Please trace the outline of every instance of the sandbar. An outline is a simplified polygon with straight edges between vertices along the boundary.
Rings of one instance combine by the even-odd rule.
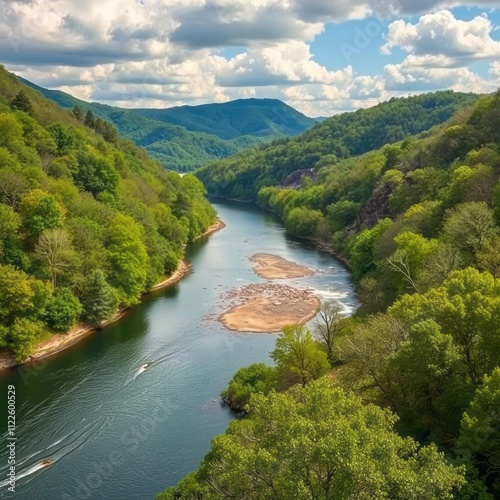
[[[299,289],[287,286],[265,283],[260,283],[246,286],[232,290],[224,295],[224,299],[232,305],[230,309],[219,317],[219,321],[230,330],[239,332],[268,333],[280,332],[284,326],[294,324],[304,324],[316,315],[321,305],[320,301],[310,289]]]
[[[253,269],[256,274],[266,279],[286,279],[303,277],[313,275],[314,271],[307,267],[287,260],[280,256],[266,253],[258,253],[249,258]]]

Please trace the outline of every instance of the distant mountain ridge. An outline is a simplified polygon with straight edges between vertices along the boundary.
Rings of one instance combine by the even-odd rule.
[[[211,133],[225,140],[229,140],[244,136],[267,137],[279,137],[297,135],[313,126],[317,122],[277,99],[253,99],[241,99],[224,103],[218,103],[195,106],[184,106],[162,109],[134,109],[134,112],[150,118],[184,127],[190,131]]]
[[[197,106],[184,106],[161,109],[127,109],[96,103],[88,103],[61,91],[46,89],[18,76],[20,81],[38,91],[44,96],[64,108],[69,109],[78,106],[86,112],[90,110],[97,116],[114,124],[122,135],[147,150],[149,154],[167,168],[182,171],[189,171],[215,160],[228,157],[249,146],[261,144],[267,141],[301,134],[316,124],[315,120],[306,116],[278,99],[242,99],[225,103],[208,104]]]

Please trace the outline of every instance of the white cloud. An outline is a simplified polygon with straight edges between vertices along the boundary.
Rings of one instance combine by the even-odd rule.
[[[494,27],[490,20],[484,16],[478,16],[470,21],[464,21],[455,18],[452,12],[445,10],[422,16],[416,24],[407,23],[403,20],[394,21],[389,27],[387,41],[381,48],[383,53],[389,54],[394,47],[400,47],[411,55],[409,61],[414,66],[434,67],[438,66],[455,67],[460,67],[475,61],[486,59],[500,58],[500,42],[492,39],[491,34]]]
[[[408,23],[401,19],[394,22],[389,26],[386,42],[381,48],[382,53],[389,54],[396,48],[400,48],[408,54],[400,64],[389,64],[385,66],[386,80],[386,88],[390,91],[427,91],[450,88],[459,91],[468,91],[481,93],[494,91],[496,84],[493,80],[486,80],[469,68],[475,62],[500,58],[500,43],[491,37],[494,27],[486,15],[478,16],[469,21],[458,20],[449,10],[443,10],[424,15],[415,23]]]
[[[419,92],[452,89],[456,91],[484,93],[492,92],[495,87],[495,83],[491,81],[485,80],[475,73],[466,68],[446,68],[414,67],[405,63],[396,65],[386,65],[385,70],[387,76],[386,81],[386,90],[391,91]]]
[[[490,74],[496,77],[499,77],[500,79],[500,63],[499,61],[495,61],[490,65],[489,72]],[[500,87],[500,82],[498,82],[499,84]]]

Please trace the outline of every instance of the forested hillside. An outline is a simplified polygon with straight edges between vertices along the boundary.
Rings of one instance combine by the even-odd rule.
[[[55,332],[64,332],[80,321],[95,325],[113,315],[118,307],[137,303],[142,293],[174,271],[183,255],[185,244],[204,232],[215,219],[215,211],[204,197],[204,187],[193,175],[181,176],[167,171],[129,141],[120,138],[113,126],[99,118],[83,121],[85,117],[60,109],[33,90],[19,83],[16,77],[0,67],[0,347],[13,350],[19,362],[28,356],[35,342]]]
[[[358,155],[404,139],[409,136],[425,131],[448,120],[454,112],[465,104],[474,102],[478,96],[473,94],[466,94],[447,91],[406,98],[394,99],[372,108],[359,110],[353,113],[346,113],[329,118],[296,138],[276,140],[271,144],[246,150],[232,157],[208,165],[199,170],[196,175],[204,182],[210,195],[255,201],[259,188],[282,184],[290,173],[302,169],[315,169],[334,164],[343,159]]]
[[[259,203],[283,216],[290,233],[326,244],[350,261],[363,307],[353,318],[345,319],[334,304],[325,306],[313,330],[292,326],[284,329],[271,356],[276,366],[255,365],[239,370],[222,396],[233,407],[246,409],[249,417],[231,424],[227,433],[215,439],[199,470],[157,498],[292,498],[491,499],[500,496],[500,91],[459,111],[451,120],[427,133],[363,155],[321,167],[315,180],[305,179],[301,188],[265,187],[259,192]]]
[[[274,138],[300,134],[315,124],[314,120],[307,117],[279,100],[267,99],[256,99],[240,100],[227,103],[198,106],[186,106],[163,109],[126,109],[95,103],[87,103],[63,92],[45,89],[21,78],[22,82],[41,92],[44,96],[66,109],[77,107],[85,114],[90,111],[94,116],[109,121],[115,125],[120,134],[147,150],[151,157],[161,162],[164,167],[184,172],[193,170],[219,158],[225,158],[248,146],[262,143]]]
[[[146,117],[182,126],[191,131],[204,132],[216,135],[222,139],[238,139],[234,142],[251,144],[252,138],[281,137],[297,135],[301,133],[315,125],[315,120],[306,116],[277,99],[241,99],[221,104],[217,103],[197,106],[185,106],[162,109],[138,109],[133,111]]]

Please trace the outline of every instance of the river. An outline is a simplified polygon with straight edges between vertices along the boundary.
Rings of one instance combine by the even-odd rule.
[[[172,288],[149,295],[120,321],[90,336],[68,349],[32,367],[26,366],[0,373],[4,393],[1,414],[0,498],[48,500],[76,498],[130,500],[153,499],[156,494],[194,470],[209,449],[211,439],[224,431],[234,415],[219,404],[219,395],[237,369],[255,362],[271,363],[268,353],[274,348],[276,336],[267,334],[237,334],[227,331],[214,318],[221,312],[220,295],[231,288],[263,280],[252,272],[248,258],[256,252],[273,253],[322,271],[314,276],[291,281],[301,287],[313,287],[322,298],[340,300],[348,313],[357,305],[349,272],[338,261],[286,236],[282,224],[274,217],[251,206],[228,202],[215,204],[220,216],[227,224],[226,228],[189,246],[186,256],[193,266],[193,272]],[[8,492],[4,481],[7,472],[6,437],[6,387],[11,384],[16,387],[16,454],[18,478],[15,495]],[[49,467],[40,467],[40,462],[47,459],[53,461]],[[146,371],[140,369],[147,363],[152,363]]]

